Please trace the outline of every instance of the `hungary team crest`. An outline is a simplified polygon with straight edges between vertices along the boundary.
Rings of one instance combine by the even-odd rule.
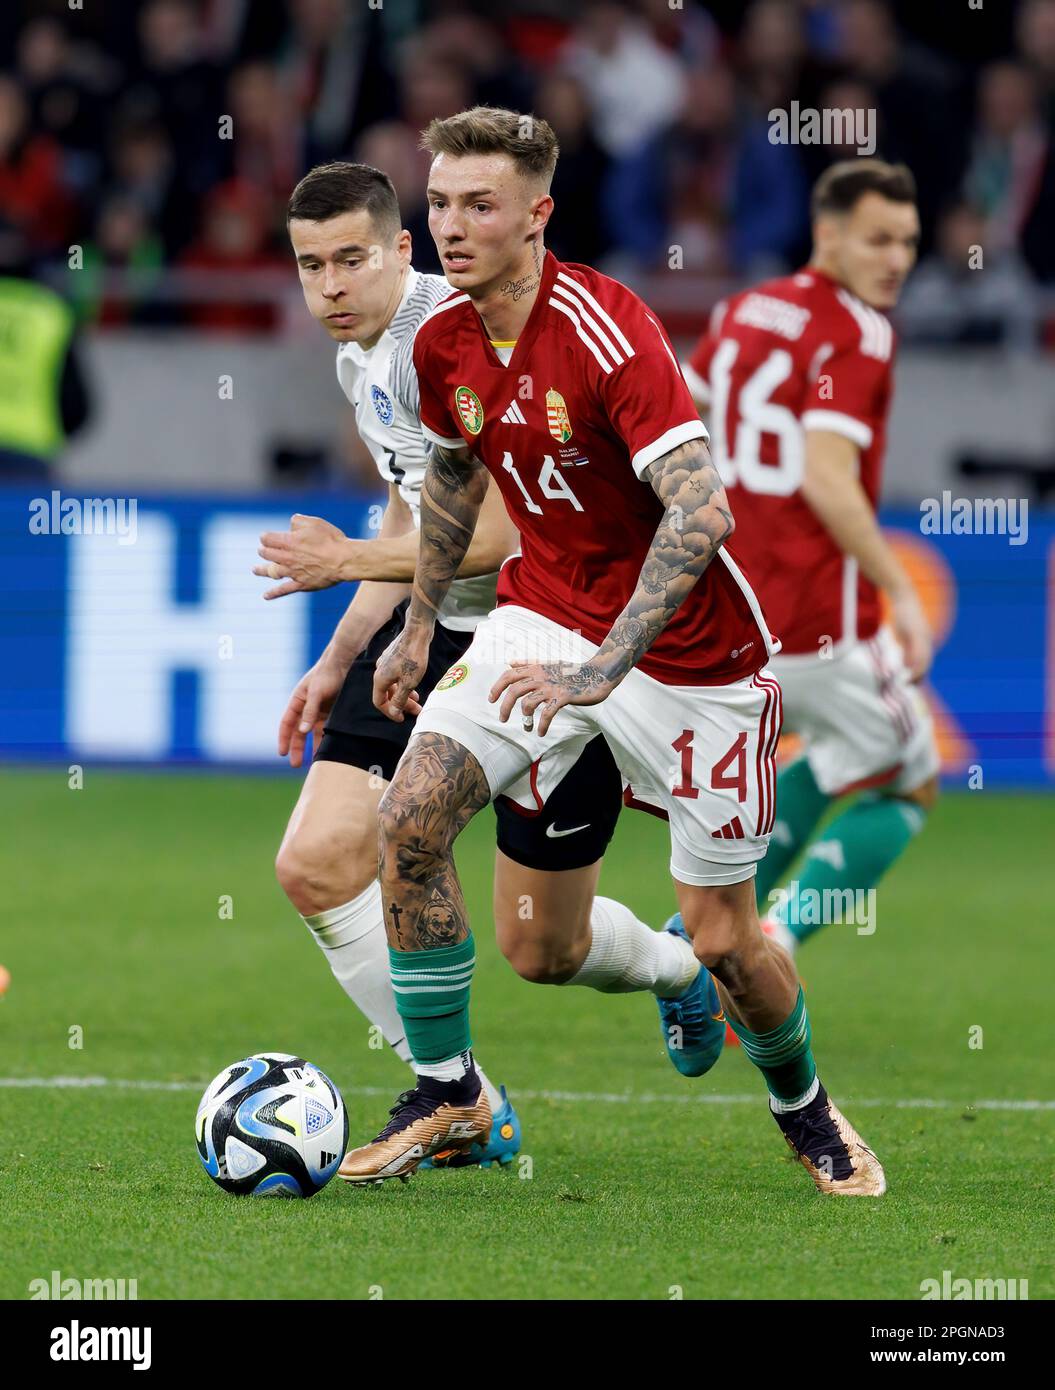
[[[476,393],[466,386],[459,386],[455,393],[455,404],[459,415],[468,432],[473,435],[479,434],[484,422],[484,414],[482,405]]]
[[[551,387],[546,394],[546,406],[547,422],[550,434],[560,443],[565,443],[571,438],[572,432],[568,410],[563,396]]]
[[[461,683],[468,676],[469,668],[465,663],[458,663],[450,668],[438,682],[435,687],[437,691],[445,691]]]

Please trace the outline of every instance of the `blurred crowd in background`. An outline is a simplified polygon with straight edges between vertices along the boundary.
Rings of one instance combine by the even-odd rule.
[[[763,276],[800,263],[809,253],[809,187],[825,164],[855,151],[829,145],[773,144],[768,113],[778,107],[875,109],[878,156],[907,161],[917,177],[924,230],[923,261],[906,295],[903,316],[910,335],[941,342],[1055,341],[1051,326],[1055,273],[1055,0],[999,0],[980,45],[970,26],[983,23],[963,0],[943,28],[933,24],[935,6],[881,0],[609,1],[572,7],[550,0],[482,4],[396,0],[165,0],[68,8],[64,0],[6,1],[0,23],[0,216],[36,259],[65,265],[70,245],[83,247],[83,271],[71,280],[81,323],[192,325],[200,329],[268,331],[278,320],[266,284],[292,272],[283,220],[290,189],[313,163],[350,157],[383,167],[395,182],[420,268],[436,266],[424,205],[426,161],[417,144],[425,123],[479,102],[535,111],[553,124],[562,147],[549,242],[559,257],[592,263],[634,283],[667,269],[674,246],[684,269],[717,282]],[[984,247],[985,274],[970,269],[970,247]]]

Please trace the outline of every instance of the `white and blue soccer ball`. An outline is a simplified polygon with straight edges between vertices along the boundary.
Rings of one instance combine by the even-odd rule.
[[[299,1057],[272,1052],[250,1056],[225,1068],[207,1088],[198,1107],[195,1123],[196,1146],[205,1172],[225,1191],[235,1195],[311,1197],[334,1176],[346,1149],[349,1120],[339,1090],[321,1070]]]

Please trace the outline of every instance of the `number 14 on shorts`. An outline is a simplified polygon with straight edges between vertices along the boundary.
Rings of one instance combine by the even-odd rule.
[[[740,732],[726,754],[711,768],[709,784],[713,790],[735,789],[738,802],[745,803],[747,796],[747,732]],[[694,744],[694,731],[686,729],[671,745],[681,755],[680,780],[672,789],[675,796],[697,800],[700,790],[693,783]]]

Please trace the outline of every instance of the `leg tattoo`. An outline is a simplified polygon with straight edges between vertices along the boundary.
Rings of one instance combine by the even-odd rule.
[[[490,801],[490,787],[477,759],[462,745],[445,735],[426,733],[414,738],[406,757],[382,799],[379,814],[379,870],[390,944],[395,950],[418,951],[456,945],[466,939],[469,930],[464,901],[451,854],[454,840],[474,814]]]

